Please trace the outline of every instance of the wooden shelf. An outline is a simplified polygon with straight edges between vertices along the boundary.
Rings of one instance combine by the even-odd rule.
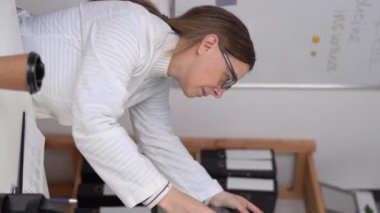
[[[226,148],[233,149],[262,148],[268,148],[273,149],[275,153],[295,154],[293,182],[291,187],[278,186],[278,195],[279,199],[300,199],[304,202],[307,213],[325,213],[325,211],[316,169],[313,158],[313,154],[316,148],[314,140],[274,139],[205,139],[183,138],[182,142],[195,159],[199,159],[200,150],[205,149],[222,149]],[[73,183],[67,183],[59,185],[49,183],[49,188],[52,195],[56,192],[52,190],[58,190],[66,192],[71,191],[71,197],[76,197],[79,184],[81,180],[80,174],[81,172],[82,157],[76,148],[72,137],[67,135],[46,135],[46,149],[67,149],[73,152],[74,171],[75,177]],[[74,208],[73,206],[72,213]]]
[[[313,154],[316,148],[314,140],[266,139],[188,139],[184,138],[182,141],[192,155],[197,159],[199,159],[200,150],[205,149],[237,149],[260,148],[268,148],[273,149],[275,153],[281,153],[294,154],[295,156],[293,179],[293,183],[291,187],[278,186],[278,199],[303,199],[307,213],[325,213],[320,187],[313,158]]]

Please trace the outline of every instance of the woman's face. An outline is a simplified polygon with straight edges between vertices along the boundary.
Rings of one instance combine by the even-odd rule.
[[[179,82],[182,89],[184,93],[187,97],[200,97],[207,96],[211,95],[217,98],[221,98],[226,90],[222,88],[222,85],[225,81],[234,78],[227,64],[227,60],[231,62],[232,69],[236,74],[237,80],[241,79],[249,70],[249,65],[240,61],[231,55],[226,53],[227,57],[224,58],[221,50],[217,44],[214,48],[206,49],[198,55],[196,57],[192,62],[188,68],[187,75],[182,82]]]

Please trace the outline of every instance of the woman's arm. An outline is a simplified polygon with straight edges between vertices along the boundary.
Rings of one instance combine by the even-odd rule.
[[[243,197],[223,191],[221,187],[215,180],[211,178],[200,164],[193,159],[173,131],[170,124],[169,113],[169,90],[170,84],[167,82],[162,84],[161,89],[158,89],[156,95],[133,107],[130,112],[135,134],[138,140],[142,151],[165,176],[166,176],[175,187],[157,204],[169,213],[186,212],[214,212],[198,201],[210,200],[209,205],[220,207],[226,207],[237,210],[242,213],[262,213],[257,207]]]
[[[82,62],[75,92],[75,96],[72,110],[73,116],[73,134],[77,147],[93,168],[127,206],[132,207],[152,196],[155,192],[164,188],[168,181],[155,167],[148,158],[139,153],[135,144],[128,135],[124,128],[120,126],[118,119],[124,112],[124,103],[130,96],[127,86],[131,83],[131,79],[140,62],[140,51],[149,48],[144,42],[149,39],[144,39],[149,31],[144,24],[139,25],[140,21],[144,22],[144,16],[139,14],[133,14],[129,16],[95,21],[89,27],[89,32],[82,35],[84,40]]]
[[[223,190],[216,180],[212,179],[201,165],[193,159],[181,142],[179,138],[175,135],[171,127],[169,116],[169,97],[170,81],[167,79],[161,83],[161,87],[156,89],[156,94],[148,99],[134,106],[130,110],[130,115],[134,129],[135,135],[138,141],[144,155],[148,157],[159,170],[159,171],[165,175],[174,186],[198,200],[203,201],[215,195]]]

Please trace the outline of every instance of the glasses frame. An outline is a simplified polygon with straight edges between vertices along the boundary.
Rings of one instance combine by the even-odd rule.
[[[237,75],[233,67],[228,55],[228,51],[226,50],[224,46],[220,45],[219,46],[220,50],[226,63],[228,69],[232,76],[232,79],[228,79],[222,83],[221,88],[225,90],[226,90],[230,89],[233,85],[237,83],[238,79],[237,80]]]

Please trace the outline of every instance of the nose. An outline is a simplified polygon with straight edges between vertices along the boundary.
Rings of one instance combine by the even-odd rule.
[[[218,88],[214,88],[212,91],[212,95],[216,98],[221,98],[223,95],[224,91],[225,90],[220,87],[216,87]]]

